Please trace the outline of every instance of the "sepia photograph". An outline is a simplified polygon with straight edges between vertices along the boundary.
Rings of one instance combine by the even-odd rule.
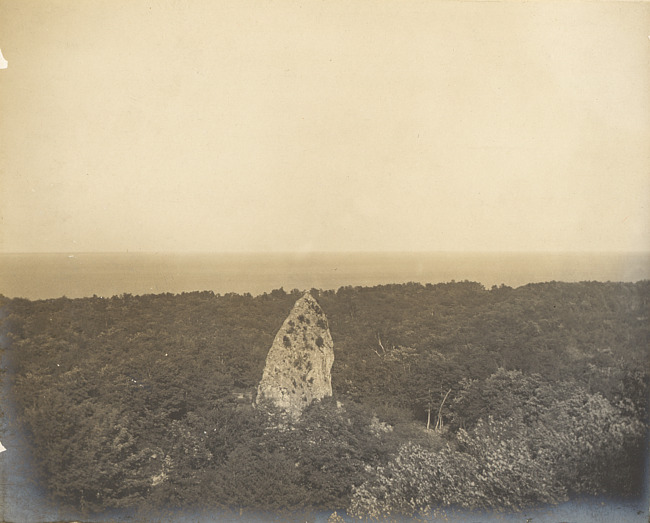
[[[566,0],[0,0],[0,523],[406,522],[649,523],[650,517],[650,2]]]

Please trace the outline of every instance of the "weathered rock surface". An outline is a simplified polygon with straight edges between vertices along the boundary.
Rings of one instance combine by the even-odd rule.
[[[331,376],[330,372],[334,359],[333,344],[326,316],[315,299],[307,291],[296,303],[279,330],[269,351],[262,379],[258,387],[256,403],[260,405],[267,401],[286,412],[293,419],[299,418],[302,412],[312,401],[332,395]]]

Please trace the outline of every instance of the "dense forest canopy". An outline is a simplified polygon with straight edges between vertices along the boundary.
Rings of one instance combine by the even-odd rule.
[[[310,507],[345,510],[354,515],[425,512],[437,506],[516,507],[538,503],[555,503],[575,494],[641,495],[646,453],[650,283],[549,283],[487,288],[468,281],[423,286],[416,284],[340,288],[336,291],[311,290],[328,317],[336,355],[332,372],[333,398],[313,404],[296,424],[279,430],[278,413],[263,412],[250,406],[272,339],[301,292],[278,290],[258,296],[200,292],[104,298],[29,300],[1,298],[2,326],[11,362],[11,391],[45,484],[56,500],[92,510],[145,504],[237,506],[271,509]]]

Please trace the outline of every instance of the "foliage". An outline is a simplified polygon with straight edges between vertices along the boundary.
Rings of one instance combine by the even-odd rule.
[[[387,466],[355,490],[351,508],[353,514],[377,516],[400,512],[411,514],[418,512],[426,513],[434,506],[455,505],[474,508],[499,507],[521,507],[529,505],[554,503],[564,500],[568,493],[640,493],[643,462],[644,425],[628,408],[614,406],[602,396],[568,384],[551,384],[536,376],[525,376],[521,372],[501,370],[485,380],[466,381],[456,404],[460,412],[465,405],[471,411],[481,401],[485,417],[479,417],[470,430],[459,429],[452,445],[438,452],[426,451],[417,445],[406,444]]]
[[[250,406],[273,338],[300,293],[279,290],[261,296],[215,295],[210,292],[33,301],[1,298],[3,347],[9,350],[12,393],[46,485],[58,499],[93,509],[148,503],[234,505],[261,508],[294,508],[302,504],[343,510],[351,504],[358,513],[382,510],[413,512],[440,504],[515,506],[557,500],[574,493],[637,494],[642,483],[643,443],[647,418],[650,283],[551,283],[487,289],[472,281],[431,285],[414,284],[342,288],[336,291],[312,291],[327,315],[335,350],[332,382],[336,400],[315,403],[292,427]],[[440,411],[444,426],[442,433],[424,430],[428,412]]]

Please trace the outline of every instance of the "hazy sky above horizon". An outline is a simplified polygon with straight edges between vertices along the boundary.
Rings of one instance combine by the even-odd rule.
[[[602,2],[315,1],[101,0],[0,0],[0,47],[9,67],[0,71],[0,252],[149,251],[531,251],[650,251],[650,3]]]

